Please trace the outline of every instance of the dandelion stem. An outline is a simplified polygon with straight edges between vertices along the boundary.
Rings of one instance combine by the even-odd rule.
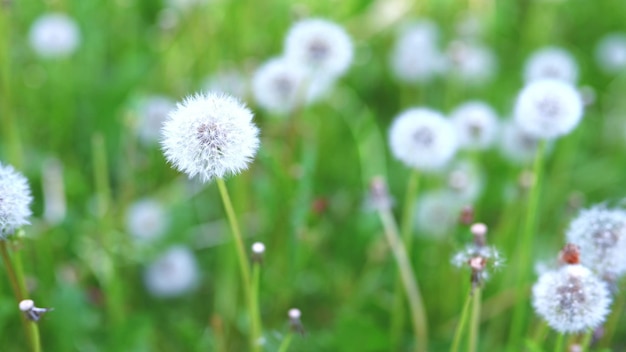
[[[252,268],[252,279],[251,302],[252,307],[251,316],[251,326],[252,336],[256,338],[255,345],[257,347],[252,349],[255,351],[260,351],[261,341],[260,341],[262,329],[261,324],[260,314],[259,307],[259,290],[260,278],[261,266],[259,262],[254,262]]]
[[[234,239],[241,273],[242,285],[250,319],[254,318],[254,305],[252,301],[251,286],[251,278],[248,258],[245,251],[242,237],[235,213],[227,188],[223,179],[217,178],[216,180],[229,223]],[[257,342],[258,338],[252,328],[253,323],[251,323],[250,340],[250,346],[253,351],[258,350],[258,346]]]
[[[475,287],[471,295],[472,297],[472,310],[470,326],[470,332],[468,346],[468,351],[473,352],[477,351],[478,344],[479,338],[479,330],[481,311],[481,288],[479,287]]]
[[[555,345],[554,352],[563,352],[564,334],[560,333],[557,336],[556,342]]]
[[[465,326],[467,322],[470,303],[472,300],[472,295],[468,294],[467,298],[464,304],[458,324],[455,332],[452,346],[450,352],[457,352],[460,344]]]
[[[520,255],[517,261],[517,270],[516,281],[522,283],[526,282],[530,267],[531,254],[533,243],[533,237],[536,227],[543,166],[543,159],[545,148],[545,141],[540,141],[538,147],[534,161],[533,168],[533,180],[528,201],[527,210],[520,245]],[[519,342],[522,336],[522,331],[526,316],[526,299],[520,299],[514,309],[509,339],[510,346],[519,346]],[[524,290],[525,285],[518,285],[518,297],[526,297]]]
[[[284,338],[280,346],[279,347],[278,352],[287,352],[291,343],[293,337],[293,333],[291,332],[284,337]]]
[[[427,329],[425,313],[424,312],[422,299],[417,282],[408,258],[406,249],[398,234],[397,225],[389,209],[380,209],[379,215],[383,224],[385,234],[397,263],[400,274],[410,308],[413,325],[414,334],[416,339],[416,350],[422,352],[427,350]]]
[[[594,331],[595,330],[591,329],[584,334],[582,342],[581,341],[582,352],[588,351],[590,348],[591,342],[593,337]]]

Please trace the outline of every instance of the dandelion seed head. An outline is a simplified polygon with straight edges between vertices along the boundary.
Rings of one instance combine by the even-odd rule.
[[[473,85],[482,85],[492,80],[496,73],[498,68],[497,59],[492,49],[476,42],[470,41],[453,41],[449,47],[447,53],[451,73],[466,84]]]
[[[605,73],[614,74],[626,71],[626,33],[612,33],[605,36],[598,42],[595,53],[596,60],[599,66]]]
[[[532,292],[532,302],[535,310],[552,328],[561,333],[576,333],[595,328],[604,322],[608,313],[611,300],[607,286],[587,268],[579,264],[566,265],[557,270],[553,270],[543,273],[533,287]]]
[[[396,78],[404,82],[411,83],[415,82],[422,83],[426,83],[430,81],[435,77],[445,71],[447,67],[445,56],[438,47],[438,31],[437,26],[433,22],[426,20],[420,20],[407,25],[401,30],[392,50],[390,62],[392,71]]]
[[[253,77],[252,82],[252,89],[255,100],[262,107],[273,113],[284,114],[291,112],[297,105],[302,103],[303,92],[305,81],[307,77],[306,71],[300,66],[291,61],[284,58],[276,58],[268,61],[258,68]]]
[[[466,203],[472,203],[481,195],[484,187],[484,175],[477,165],[466,160],[458,160],[450,168],[448,176],[448,187],[459,200]]]
[[[540,140],[519,127],[514,121],[509,121],[503,125],[500,141],[500,149],[503,155],[509,160],[515,163],[524,164],[533,160],[537,152]]]
[[[335,77],[344,74],[351,64],[353,57],[353,47],[350,37],[342,27],[330,21],[322,19],[315,18],[300,21],[294,24],[287,34],[285,41],[284,53],[287,58],[303,65],[315,72],[315,74],[327,75]]]
[[[301,318],[301,312],[300,310],[296,308],[293,308],[289,310],[288,313],[289,318],[293,320],[297,320]]]
[[[147,198],[136,201],[132,204],[127,211],[126,216],[126,230],[136,239],[142,241],[148,241],[156,239],[162,236],[168,228],[169,222],[168,214],[161,203],[152,199]]]
[[[5,239],[19,228],[30,223],[28,219],[32,214],[30,207],[32,200],[31,192],[26,178],[20,173],[14,170],[13,166],[0,164],[0,240]]]
[[[428,172],[442,169],[455,155],[457,148],[457,137],[451,123],[438,112],[427,108],[415,108],[404,111],[394,119],[389,132],[389,136],[391,151],[395,158],[399,160],[409,167]]]
[[[549,79],[560,80],[572,84],[576,84],[578,77],[578,67],[575,59],[569,52],[561,48],[555,47],[547,47],[536,51],[526,61],[524,72],[524,79],[527,83],[542,79]]]
[[[454,228],[460,215],[463,204],[456,195],[451,192],[443,190],[424,192],[416,201],[414,220],[416,227],[422,235],[430,238],[441,239]]]
[[[459,140],[459,147],[474,150],[482,150],[491,146],[496,139],[498,126],[498,119],[496,114],[492,108],[483,102],[477,101],[473,101],[462,104],[451,113],[451,119],[455,127]]]
[[[246,169],[255,155],[259,145],[258,128],[254,125],[252,112],[242,103],[233,97],[219,93],[209,92],[188,97],[169,114],[163,126],[162,133],[162,148],[166,158],[176,169],[187,174],[191,178],[198,176],[204,183],[213,179],[237,174]]]
[[[26,299],[19,302],[19,308],[22,312],[26,312],[31,310],[35,307],[34,302],[35,301],[28,299]]]
[[[188,248],[181,246],[176,246],[170,248],[146,268],[144,275],[144,282],[149,293],[156,297],[173,297],[182,295],[192,290],[197,286],[198,278],[198,270],[196,261],[194,255]]]
[[[569,84],[561,81],[550,79],[542,79],[530,83],[519,93],[515,107],[515,120],[521,128],[525,130],[529,135],[542,139],[551,139],[568,134],[578,125],[583,115],[583,103],[580,94]]]
[[[30,44],[34,51],[40,56],[44,58],[58,58],[67,56],[73,53],[80,43],[80,34],[79,27],[73,19],[65,14],[59,13],[50,13],[41,16],[31,25],[29,36]]]

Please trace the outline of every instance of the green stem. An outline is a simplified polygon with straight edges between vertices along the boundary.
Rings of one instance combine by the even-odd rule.
[[[592,329],[591,329],[584,334],[582,342],[581,341],[582,352],[585,352],[589,350],[591,346],[591,342],[593,337],[594,330]]]
[[[260,351],[261,349],[260,339],[262,330],[261,323],[259,307],[259,289],[261,266],[258,262],[254,262],[252,268],[252,285],[251,296],[252,314],[250,319],[251,321],[251,326],[252,338],[254,339],[255,343],[252,350],[255,351]]]
[[[512,322],[509,339],[510,346],[519,346],[519,342],[522,336],[522,331],[526,316],[527,309],[526,304],[526,295],[523,291],[525,286],[526,279],[532,266],[528,265],[531,261],[534,234],[537,224],[537,218],[543,168],[543,160],[545,148],[545,141],[540,141],[537,150],[533,166],[533,181],[531,187],[526,216],[520,243],[518,247],[520,252],[520,256],[517,262],[517,269],[516,282],[521,283],[518,287],[518,294],[519,300],[515,307],[512,318]]]
[[[479,330],[481,310],[481,287],[475,287],[472,293],[472,313],[471,318],[468,351],[473,352],[477,351],[478,344],[479,338]]]
[[[291,343],[293,337],[293,333],[290,332],[290,333],[286,335],[281,344],[278,350],[278,352],[287,352]]]
[[[467,322],[470,303],[472,300],[472,296],[473,295],[469,294],[464,304],[462,311],[454,336],[452,347],[450,352],[457,352],[460,344],[465,326]]]
[[[419,181],[419,174],[417,170],[412,170],[408,179],[403,207],[403,211],[401,229],[401,238],[404,243],[407,253],[410,257],[412,250],[412,234],[413,216]],[[404,322],[405,313],[402,286],[402,279],[397,276],[394,286],[394,295],[390,330],[391,328],[392,350],[397,350],[402,333]]]
[[[12,263],[7,249],[6,240],[0,240],[0,251],[2,258],[4,264],[6,269],[5,271],[8,275],[10,284],[18,303],[24,299],[19,286],[18,281],[15,275],[15,270]]]
[[[243,240],[236,216],[227,188],[223,179],[217,177],[216,181],[222,200],[233,236],[235,244],[240,270],[245,299],[248,310],[249,316],[251,320],[254,315],[254,310],[252,301],[251,286],[251,280],[250,269],[247,255],[244,247]],[[255,350],[257,345],[257,341],[252,330],[252,324],[251,322],[250,341],[250,346],[252,350]]]
[[[416,351],[423,352],[427,350],[427,327],[424,306],[417,282],[408,258],[406,249],[398,234],[397,226],[389,209],[380,209],[379,215],[383,224],[384,231],[398,266],[398,267],[411,313],[416,344]]]
[[[554,351],[557,352],[563,352],[564,334],[560,333],[557,335],[557,339],[555,345]]]

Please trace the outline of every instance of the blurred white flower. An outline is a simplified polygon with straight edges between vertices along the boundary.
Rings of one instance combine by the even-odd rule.
[[[168,214],[161,203],[153,199],[146,198],[137,201],[131,204],[126,213],[126,230],[135,238],[140,241],[146,241],[153,240],[162,236],[165,232],[169,224],[169,218]]]
[[[609,74],[614,74],[626,71],[626,33],[612,33],[603,37],[597,44],[595,55],[598,64],[603,71]]]
[[[150,144],[158,142],[161,136],[161,129],[169,113],[176,108],[176,104],[169,98],[165,96],[153,95],[140,100],[137,114],[138,118],[136,128],[136,132],[140,140],[141,141],[146,144]]]
[[[220,91],[242,99],[246,97],[248,93],[248,82],[245,76],[238,71],[233,69],[219,71],[208,77],[204,84],[205,91]]]
[[[596,328],[604,322],[609,311],[611,300],[607,286],[588,269],[580,264],[566,265],[557,270],[553,270],[543,273],[533,287],[532,294],[532,302],[536,313],[544,319],[552,328],[561,333],[577,333]]]
[[[569,226],[566,235],[568,242],[578,245],[581,250],[581,263],[603,277],[617,277],[626,273],[626,211],[619,209],[609,209],[602,205],[598,205],[591,208],[582,210]]]
[[[306,96],[304,90],[304,86],[307,76],[306,72],[301,66],[283,58],[276,58],[268,61],[258,68],[254,75],[252,82],[252,86],[253,94],[257,103],[262,107],[274,113],[281,114],[285,114],[290,112],[300,104],[303,104]]]
[[[67,15],[60,13],[51,13],[40,16],[32,25],[30,31],[29,38],[31,46],[36,53],[44,58],[54,58],[67,56],[73,53],[80,43],[80,33],[79,28],[75,21]]]
[[[415,82],[424,83],[431,81],[434,77],[442,73],[446,68],[446,58],[438,47],[438,31],[436,25],[432,22],[428,20],[420,20],[406,26],[401,30],[392,50],[390,62],[392,71],[397,79],[404,82],[411,83]]]
[[[191,178],[197,175],[203,183],[217,177],[222,178],[231,174],[237,174],[247,168],[255,155],[259,145],[259,131],[253,122],[253,114],[245,105],[233,97],[218,93],[208,93],[189,96],[168,115],[163,127],[162,149],[167,160],[178,170],[185,173]]]
[[[144,280],[146,288],[152,296],[165,298],[179,296],[184,294],[192,290],[197,286],[198,280],[198,270],[196,260],[193,254],[188,248],[181,246],[174,246],[169,249],[146,268],[144,274]]]
[[[452,124],[437,111],[426,108],[412,108],[403,112],[394,119],[389,131],[389,138],[391,151],[394,157],[409,167],[424,171],[436,171],[442,169],[453,157],[457,150],[457,137]]]
[[[456,129],[459,140],[459,144],[460,148],[466,148],[472,150],[482,150],[490,147],[496,139],[498,126],[498,119],[496,113],[490,106],[483,102],[477,101],[471,101],[458,106],[451,114],[451,119]]]
[[[531,162],[535,158],[539,144],[539,139],[531,135],[521,128],[513,121],[508,121],[502,125],[502,131],[500,141],[500,148],[502,153],[506,158],[515,163],[523,164]]]
[[[466,84],[473,85],[481,85],[486,83],[494,78],[498,68],[497,59],[492,49],[476,42],[470,41],[453,41],[450,45],[447,51],[451,74],[455,76]]]
[[[0,164],[0,241],[5,239],[23,225],[30,224],[28,219],[31,215],[30,205],[32,201],[31,192],[26,178],[20,173],[14,170],[13,166]]]
[[[451,192],[447,190],[436,190],[422,193],[416,201],[415,224],[420,233],[427,237],[440,239],[445,235],[450,233],[454,228],[458,222],[463,205],[459,198]]]
[[[560,80],[572,84],[576,84],[578,77],[578,67],[575,58],[567,51],[561,48],[555,47],[546,47],[534,52],[526,61],[524,72],[524,79],[527,83],[541,79],[551,79]]]
[[[474,203],[480,196],[484,187],[484,175],[477,165],[467,160],[462,160],[454,163],[450,169],[447,179],[448,181],[448,187],[455,196],[463,203]]]
[[[532,82],[522,89],[517,98],[514,114],[515,120],[521,128],[525,130],[529,135],[542,139],[551,139],[568,134],[578,125],[583,115],[583,104],[581,96],[573,86],[562,81],[550,79],[540,79]]]
[[[353,58],[353,47],[350,37],[342,27],[328,20],[315,18],[300,21],[294,24],[289,31],[285,39],[284,52],[285,57],[311,70],[314,75],[327,75],[332,77],[336,77],[343,74],[348,70]]]

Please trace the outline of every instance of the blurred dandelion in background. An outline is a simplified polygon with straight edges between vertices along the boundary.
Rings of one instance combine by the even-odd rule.
[[[63,13],[50,13],[40,16],[32,25],[30,31],[29,38],[32,49],[40,56],[44,58],[59,58],[68,56],[74,52],[80,44],[81,38],[80,30],[74,19]]]

